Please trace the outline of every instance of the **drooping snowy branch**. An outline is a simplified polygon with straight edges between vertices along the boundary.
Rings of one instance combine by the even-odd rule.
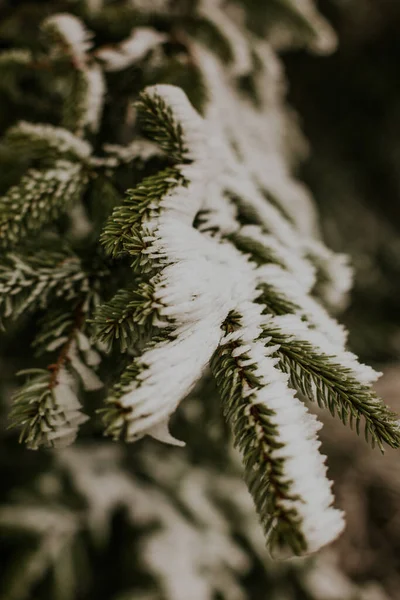
[[[322,393],[321,405],[334,406],[342,418],[350,412],[357,421],[364,415],[373,440],[399,446],[400,432],[395,419],[368,388],[377,375],[345,350],[346,332],[311,295],[318,266],[310,257],[308,239],[285,214],[263,197],[255,174],[245,166],[230,145],[229,129],[214,134],[211,117],[200,118],[180,89],[165,85],[146,89],[137,106],[144,130],[172,161],[172,166],[145,179],[128,195],[125,204],[115,209],[101,237],[108,251],[115,256],[129,255],[134,269],[148,279],[152,297],[146,296],[124,315],[125,323],[143,314],[157,332],[128,367],[108,398],[104,417],[109,435],[134,440],[146,434],[174,444],[168,430],[168,420],[182,399],[188,394],[211,360],[224,405],[225,414],[244,457],[246,479],[272,546],[288,545],[294,553],[312,552],[336,537],[343,527],[343,515],[331,506],[333,498],[316,436],[319,426],[295,395],[295,388],[313,400],[313,389]],[[247,216],[254,219],[258,225],[241,225],[243,205],[248,208]],[[313,362],[312,383],[304,361]],[[120,300],[116,297],[109,306],[118,307]],[[336,373],[327,381],[327,371]],[[198,217],[199,228],[192,227]]]
[[[318,453],[320,443],[315,435],[321,426],[287,385],[288,376],[283,375],[277,368],[278,359],[272,356],[278,347],[271,346],[266,348],[261,338],[263,318],[261,307],[250,303],[237,306],[238,312],[226,320],[226,333],[212,361],[213,372],[221,392],[224,413],[231,426],[235,443],[242,453],[245,467],[245,478],[272,547],[289,547],[295,552],[314,551],[336,537],[343,528],[343,514],[331,507],[334,498],[330,490],[331,484],[326,478],[325,458]],[[233,380],[231,386],[226,385],[227,378]]]

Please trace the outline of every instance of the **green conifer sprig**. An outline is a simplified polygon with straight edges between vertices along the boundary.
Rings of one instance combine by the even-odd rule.
[[[104,434],[110,437],[114,440],[125,440],[129,438],[127,431],[128,425],[127,417],[132,411],[130,407],[124,407],[119,400],[133,385],[142,369],[136,360],[133,360],[123,372],[119,382],[115,385],[106,402],[104,408],[99,410],[103,420],[104,428]]]
[[[332,497],[316,435],[318,427],[292,389],[318,394],[316,399],[346,420],[365,418],[369,436],[399,446],[398,425],[365,384],[358,384],[352,370],[339,363],[355,364],[325,313],[316,325],[309,313],[314,300],[309,296],[321,248],[316,241],[307,254],[307,235],[303,241],[303,219],[296,219],[297,202],[309,206],[291,177],[284,150],[287,124],[276,96],[268,103],[259,93],[257,109],[251,101],[261,70],[276,70],[274,50],[269,48],[273,62],[260,60],[257,74],[255,56],[263,42],[225,12],[218,2],[204,0],[176,10],[189,13],[201,28],[205,22],[212,24],[230,52],[227,70],[189,35],[172,34],[167,20],[157,21],[156,37],[173,41],[160,50],[164,70],[145,58],[138,66],[140,82],[161,76],[161,84],[146,89],[135,104],[139,124],[133,111],[112,137],[144,133],[161,148],[156,163],[165,166],[156,175],[147,150],[137,149],[146,178],[127,194],[125,202],[113,210],[100,238],[116,271],[130,259],[133,272],[125,270],[118,294],[97,308],[98,264],[93,265],[88,276],[80,263],[67,272],[55,254],[44,257],[50,264],[39,265],[21,253],[6,257],[0,276],[4,275],[4,297],[12,296],[13,305],[4,309],[11,318],[30,308],[47,308],[33,347],[40,356],[52,355],[47,369],[26,371],[27,381],[14,396],[13,425],[22,428],[21,439],[31,447],[63,445],[73,440],[83,417],[77,397],[78,389],[96,390],[102,385],[95,372],[100,358],[95,348],[117,346],[131,357],[131,362],[110,391],[103,416],[107,436],[130,441],[148,435],[171,443],[167,420],[213,359],[211,365],[221,393],[225,416],[244,458],[245,478],[271,545],[288,546],[296,553],[312,551],[331,541],[342,529],[342,516],[331,507]],[[135,142],[108,153],[106,139],[115,120],[115,101],[120,94],[119,82],[107,90],[110,101],[103,115],[107,47],[93,51],[94,42],[102,38],[87,31],[83,22],[72,15],[62,14],[48,18],[42,27],[49,47],[44,60],[61,105],[56,126],[19,125],[6,136],[5,145],[23,155],[20,162],[41,161],[0,199],[0,239],[5,249],[25,244],[27,238],[56,222],[65,213],[69,239],[92,258],[97,235],[127,180],[137,182]],[[211,89],[200,118],[181,90],[164,84],[174,78],[168,55],[180,52]],[[310,331],[326,333],[326,347],[337,340],[337,360],[273,325],[286,315],[298,318]],[[262,175],[263,139],[265,132],[271,132],[270,157],[282,172]],[[75,215],[68,211],[81,199],[88,228],[74,237]],[[106,156],[93,157],[83,137],[93,134],[93,147],[103,149]],[[258,238],[242,235],[248,222],[258,223]],[[288,201],[267,191],[270,175],[272,191],[282,183],[282,198],[290,191]],[[199,212],[209,217],[210,228],[199,225]],[[332,255],[326,250],[320,265],[330,264]],[[138,95],[136,82],[128,87],[133,99]],[[368,381],[369,373],[359,365],[360,378]],[[290,11],[298,12],[292,1],[282,0]],[[296,304],[296,284],[304,276]],[[88,178],[100,174],[87,188]],[[259,338],[265,322],[264,340]]]
[[[127,242],[131,242],[131,235],[135,230],[139,223],[157,213],[159,209],[159,203],[161,198],[178,185],[183,184],[184,179],[176,168],[169,167],[145,179],[133,189],[127,191],[124,203],[116,207],[107,221],[100,239],[104,246],[107,253],[114,257],[118,257],[130,251],[127,248]]]
[[[154,98],[142,92],[136,104],[139,119],[144,131],[152,141],[156,142],[169,158],[177,162],[183,162],[188,151],[185,146],[181,124],[174,118],[171,108],[165,103],[164,99],[158,96]]]
[[[249,398],[243,396],[244,384],[255,391],[264,387],[255,373],[256,365],[246,367],[240,366],[241,361],[246,361],[250,357],[245,353],[240,355],[240,361],[233,355],[240,346],[236,340],[219,347],[211,361],[211,367],[220,395],[224,416],[231,428],[235,446],[239,449],[243,458],[244,468],[244,477],[271,548],[282,549],[289,547],[296,554],[301,554],[306,548],[306,543],[301,532],[301,518],[293,508],[285,508],[285,500],[293,500],[290,494],[290,481],[285,480],[282,468],[283,460],[271,456],[270,451],[282,447],[278,434],[278,429],[271,421],[274,412],[262,404],[251,405]],[[226,335],[240,329],[240,316],[231,314],[225,322],[224,329]],[[259,433],[255,438],[254,427]],[[252,426],[248,425],[251,420]]]
[[[68,13],[61,13],[45,19],[41,26],[42,36],[48,48],[47,56],[51,64],[55,67],[55,71],[59,76],[59,85],[63,89],[62,120],[61,125],[82,137],[86,131],[96,132],[98,128],[104,101],[105,83],[102,70],[92,56],[93,34],[87,30],[81,20]]]
[[[28,377],[26,382],[13,396],[13,407],[10,413],[11,426],[21,429],[20,442],[24,442],[33,450],[41,446],[50,447],[58,447],[68,445],[75,439],[79,426],[88,419],[81,412],[81,405],[78,399],[79,381],[85,390],[92,391],[100,389],[103,384],[94,371],[100,362],[100,356],[92,347],[85,331],[87,327],[87,312],[91,306],[88,298],[71,304],[68,311],[68,304],[51,310],[43,319],[33,345],[38,355],[49,353],[55,360],[44,369],[31,369],[19,373]]]
[[[40,231],[43,227],[57,219],[61,214],[65,212],[81,198],[87,182],[87,177],[79,164],[74,164],[68,161],[59,161],[54,168],[44,170],[30,169],[17,185],[10,188],[4,196],[0,198],[0,246],[8,250],[18,245],[30,234]]]
[[[296,314],[301,313],[300,307],[290,300],[271,285],[264,283],[259,286],[261,293],[258,300],[265,308],[265,313],[268,314],[278,315],[291,314]]]
[[[79,258],[69,250],[51,250],[47,248],[28,252],[24,255],[11,253],[4,257],[0,265],[0,315],[4,318],[16,319],[29,310],[47,307],[52,300],[57,301],[61,299],[68,301],[88,292],[90,288],[89,279]]]
[[[400,448],[400,428],[398,417],[387,407],[370,386],[360,383],[354,376],[351,369],[337,363],[334,357],[318,351],[309,342],[291,338],[281,332],[272,325],[265,328],[264,335],[268,340],[268,344],[279,345],[279,350],[275,353],[280,359],[277,367],[289,375],[289,383],[300,393],[308,399],[317,402],[320,407],[328,408],[333,416],[337,415],[345,425],[355,426],[358,434],[360,430],[361,420],[363,420],[365,437],[374,447],[376,443],[383,452],[383,442],[394,448]]]
[[[157,316],[157,303],[154,297],[154,283],[141,280],[135,288],[121,290],[108,302],[101,305],[94,314],[93,323],[95,334],[95,339],[101,341],[109,351],[117,343],[122,353],[134,348],[140,338],[147,337]]]
[[[272,248],[256,240],[243,235],[242,231],[240,229],[237,231],[228,236],[228,237],[237,248],[245,253],[250,254],[252,261],[259,265],[270,263],[274,263],[283,268],[286,266],[279,258]]]
[[[10,413],[11,426],[21,429],[19,441],[26,444],[29,449],[37,450],[40,446],[51,447],[58,447],[69,444],[75,439],[77,427],[88,419],[80,412],[81,406],[72,388],[68,375],[60,368],[54,367],[54,370],[34,369],[23,371],[19,374],[29,377],[26,382],[13,397],[13,407]]]
[[[91,97],[94,92],[92,88],[94,77],[100,81],[99,85],[103,86],[101,69],[97,65],[90,68],[73,69],[67,80],[69,91],[63,106],[62,125],[68,130],[80,136],[82,136],[86,126],[94,130],[97,126],[97,116],[93,115],[93,121],[89,113]]]
[[[89,158],[92,150],[89,144],[66,129],[46,124],[36,124],[22,121],[9,129],[3,137],[2,142],[9,152],[15,153],[16,159],[20,156],[28,157],[47,165],[54,165],[59,159],[63,159],[74,162],[79,161],[83,162]]]

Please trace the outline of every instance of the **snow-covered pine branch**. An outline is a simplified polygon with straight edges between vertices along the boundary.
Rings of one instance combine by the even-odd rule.
[[[93,323],[95,331],[95,337],[110,350],[117,343],[122,352],[132,349],[137,341],[142,338],[146,338],[152,328],[161,322],[157,312],[157,302],[154,296],[155,289],[154,282],[150,281],[140,281],[131,289],[123,289],[118,291],[110,301],[99,306],[94,315]]]
[[[71,206],[79,201],[84,190],[87,180],[81,165],[64,160],[58,160],[52,168],[40,170],[31,168],[22,178],[20,182],[9,189],[4,196],[0,197],[0,245],[6,249],[15,247],[30,233],[36,232],[68,210]]]
[[[21,428],[20,441],[26,443],[29,448],[37,450],[40,446],[51,447],[62,447],[70,445],[75,439],[80,425],[88,419],[81,411],[81,404],[78,398],[79,383],[87,391],[98,391],[103,385],[94,370],[100,362],[100,355],[93,349],[89,339],[84,330],[89,300],[72,303],[73,311],[69,314],[65,307],[51,311],[43,318],[41,326],[35,338],[34,346],[38,354],[50,353],[54,361],[44,369],[30,369],[19,373],[27,377],[25,384],[21,386],[13,396],[13,405],[10,415],[12,426]]]
[[[51,300],[73,300],[80,296],[88,293],[90,288],[88,275],[84,270],[80,259],[71,251],[66,248],[55,249],[53,240],[53,247],[27,251],[22,255],[15,253],[6,254],[0,265],[0,314],[3,319],[16,319],[29,310],[47,307]]]
[[[11,152],[22,153],[27,156],[40,160],[55,161],[59,159],[74,160],[79,160],[84,161],[90,157],[92,150],[89,144],[66,129],[46,124],[37,124],[24,121],[21,121],[7,131],[2,141]]]
[[[275,71],[275,64],[270,65],[272,52],[266,43],[261,48],[257,46],[261,75],[255,78],[257,94],[261,101],[260,107],[238,92],[232,84],[232,78],[227,74],[223,64],[213,53],[197,42],[191,42],[190,48],[207,88],[209,100],[205,110],[210,133],[215,139],[226,140],[219,148],[227,167],[225,171],[225,190],[237,206],[241,218],[249,219],[286,246],[290,246],[300,258],[305,258],[316,271],[314,281],[323,282],[318,291],[322,299],[334,308],[342,306],[352,282],[351,272],[347,257],[332,252],[321,242],[318,232],[315,208],[308,192],[293,177],[288,168],[286,153],[286,138],[288,125],[282,97],[279,104],[268,99],[262,100],[271,77],[267,70]],[[295,125],[291,122],[291,136],[296,135]]]
[[[102,68],[93,58],[90,53],[93,46],[91,33],[87,31],[81,20],[74,16],[67,13],[60,13],[47,18],[42,25],[42,32],[48,44],[50,60],[69,63],[69,72],[64,84],[69,88],[65,98],[64,107],[63,123],[64,127],[81,136],[86,127],[95,133],[99,126],[104,102],[105,90],[105,82]]]
[[[328,369],[335,372],[324,390],[324,404],[331,408],[334,403],[342,417],[347,412],[366,417],[368,430],[380,444],[385,441],[396,448],[400,443],[400,432],[396,420],[369,388],[377,375],[345,350],[345,331],[309,293],[314,286],[315,266],[309,256],[307,240],[283,214],[261,197],[255,175],[235,156],[223,130],[216,136],[210,122],[196,114],[180,89],[164,85],[146,89],[137,105],[144,130],[172,161],[172,166],[149,177],[130,192],[123,206],[116,208],[103,233],[102,242],[113,256],[130,255],[135,272],[151,279],[153,301],[145,318],[156,319],[157,334],[128,367],[108,398],[104,418],[109,436],[133,440],[146,434],[175,444],[168,431],[168,418],[199,379],[213,356],[213,368],[236,443],[244,454],[245,477],[272,545],[288,545],[295,554],[315,550],[334,538],[342,528],[342,515],[330,506],[333,500],[316,436],[319,426],[295,395],[296,386],[308,395],[311,389],[301,368],[310,355],[307,347],[299,345],[289,323],[299,323],[316,344],[315,387],[319,390]],[[263,214],[263,219],[255,219],[258,226],[242,226],[240,210],[222,210],[225,201],[229,206],[234,193],[254,209],[248,216]],[[136,310],[127,313],[116,303],[109,324],[126,321],[124,327],[135,328]],[[224,325],[232,314],[238,314],[237,331],[224,332]],[[199,231],[193,225],[198,214],[203,215]],[[280,324],[279,335],[270,331],[274,324]],[[290,355],[292,362],[284,361],[285,353]],[[209,197],[218,199],[214,206]]]
[[[81,405],[75,392],[73,379],[62,366],[57,372],[39,369],[34,369],[20,373],[28,378],[26,382],[13,397],[13,407],[10,414],[13,427],[21,428],[20,441],[25,443],[30,449],[37,450],[40,446],[51,447],[61,447],[71,444],[76,437],[80,425],[88,419],[81,411]]]
[[[49,125],[32,122],[19,122],[4,135],[2,149],[18,157],[25,173],[15,178],[0,199],[0,244],[7,252],[0,266],[0,309],[7,319],[46,309],[32,347],[41,355],[51,356],[47,369],[25,371],[27,382],[15,393],[11,417],[29,447],[67,445],[84,421],[78,390],[95,391],[103,385],[97,375],[98,347],[123,353],[103,409],[105,432],[113,438],[132,441],[148,435],[170,444],[184,445],[169,433],[169,418],[211,365],[220,393],[226,420],[243,458],[245,478],[271,546],[288,546],[296,555],[315,551],[335,538],[343,527],[343,515],[332,506],[333,498],[317,436],[320,425],[306,410],[303,395],[352,423],[365,419],[367,434],[379,445],[400,446],[398,421],[370,388],[377,375],[346,350],[346,333],[323,306],[341,306],[352,279],[347,259],[325,247],[318,232],[317,217],[310,194],[292,175],[302,140],[284,102],[285,87],[274,48],[284,46],[281,23],[294,18],[297,25],[293,37],[321,51],[333,46],[333,34],[309,0],[276,2],[276,28],[267,36],[269,18],[252,27],[247,24],[248,3],[127,0],[121,4],[84,1],[96,33],[89,32],[84,21],[71,14],[51,14],[41,26],[46,46],[39,52],[9,50],[0,55],[0,87],[20,99],[19,81],[30,65],[39,90],[49,87],[48,105],[60,100]],[[151,510],[166,509],[168,520],[156,541],[169,547],[177,531],[183,534],[186,548],[199,538],[156,493]],[[52,228],[57,244],[64,235],[79,252],[48,251],[31,255],[26,244],[46,228]],[[167,592],[176,600],[182,591],[166,575],[150,542],[145,559],[166,582]],[[192,103],[181,88],[163,82],[180,80],[173,69],[195,73],[199,98],[186,84]],[[111,488],[106,507],[125,506],[125,496]],[[110,266],[106,287],[98,293],[105,248]],[[110,27],[113,44],[94,48],[105,24]],[[135,490],[145,506],[155,490],[139,485]],[[140,76],[124,88],[123,77],[134,67]],[[196,583],[199,579],[188,560],[184,565]],[[140,86],[158,79],[162,81],[139,93]],[[122,483],[123,492],[131,499],[132,485]],[[79,481],[81,492],[91,500],[90,491]],[[114,207],[129,184],[125,201]],[[207,585],[204,594],[214,595],[214,587]],[[84,476],[94,483],[89,467]],[[93,147],[104,154],[92,156]],[[120,376],[124,361],[131,361]],[[209,540],[226,540],[210,534]]]
[[[382,401],[370,386],[381,375],[367,366],[360,364],[352,353],[345,351],[336,354],[334,345],[326,338],[310,328],[296,315],[284,315],[267,319],[263,325],[266,344],[279,345],[276,354],[280,359],[278,367],[289,375],[291,385],[305,397],[318,403],[320,407],[328,408],[333,416],[337,414],[344,424],[350,423],[351,428],[355,424],[357,432],[359,432],[361,420],[364,420],[365,437],[373,446],[377,443],[383,451],[383,442],[396,449],[400,445],[400,427],[397,417]]]
[[[263,318],[261,307],[250,303],[245,303],[237,308],[238,312],[230,314],[224,324],[225,334],[211,364],[222,399],[224,414],[231,427],[235,444],[241,452],[245,467],[245,479],[251,493],[271,547],[289,550],[297,554],[318,549],[337,536],[344,527],[343,514],[332,507],[333,495],[330,489],[332,484],[326,478],[325,458],[317,452],[320,445],[316,435],[321,426],[314,415],[309,414],[301,401],[296,398],[294,390],[287,386],[288,376],[283,375],[277,368],[278,359],[273,356],[279,346],[270,346],[267,351],[261,338]]]

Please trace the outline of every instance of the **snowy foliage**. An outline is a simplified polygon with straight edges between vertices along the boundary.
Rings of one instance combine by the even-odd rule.
[[[146,130],[177,163],[160,181],[150,178],[138,187],[149,191],[141,203],[116,208],[103,233],[103,242],[114,256],[127,254],[133,257],[136,269],[149,274],[158,335],[127,369],[108,400],[109,406],[105,416],[108,435],[134,440],[146,434],[175,444],[167,429],[167,420],[198,380],[213,356],[213,371],[221,391],[226,417],[232,428],[235,441],[244,456],[247,481],[272,546],[289,546],[297,553],[316,550],[336,537],[343,527],[342,515],[330,506],[333,500],[316,436],[319,426],[295,397],[280,352],[294,339],[339,368],[343,373],[343,386],[350,376],[361,382],[353,395],[344,397],[340,383],[331,383],[332,400],[318,397],[324,383],[322,358],[320,381],[313,392],[312,385],[299,388],[307,396],[329,406],[336,401],[343,420],[349,411],[358,423],[362,415],[366,420],[366,431],[375,441],[398,445],[400,429],[386,408],[366,387],[379,376],[345,349],[346,333],[310,295],[318,267],[307,254],[307,236],[295,230],[289,219],[262,198],[257,173],[239,161],[222,132],[219,137],[209,122],[194,112],[181,90],[171,86],[159,85],[144,91],[138,106]],[[241,197],[245,199],[259,228],[246,228],[241,235],[240,212]],[[200,233],[191,223],[203,211]],[[293,265],[303,268],[294,279]],[[277,337],[275,327],[285,342],[275,343]],[[235,147],[240,157],[240,137]],[[299,366],[291,366],[295,374]],[[387,431],[381,436],[382,425]]]
[[[238,478],[236,459],[195,414],[218,402],[214,398],[198,397],[185,429],[195,428],[196,436],[170,432],[170,418],[211,369],[221,401],[224,422],[243,463],[244,477],[271,550],[307,555],[336,539],[345,522],[335,505],[318,436],[320,422],[308,412],[307,401],[313,401],[359,430],[361,422],[371,444],[400,446],[400,431],[397,419],[371,388],[378,374],[346,349],[347,333],[330,314],[344,305],[352,282],[347,256],[337,255],[323,244],[312,197],[292,173],[305,145],[285,101],[285,84],[277,49],[301,43],[321,53],[334,48],[334,33],[309,1],[276,0],[274,19],[263,2],[185,2],[131,0],[118,3],[88,1],[70,2],[87,23],[71,13],[49,14],[41,25],[43,43],[40,50],[10,50],[0,54],[0,80],[11,101],[23,107],[27,70],[37,85],[33,112],[10,126],[0,141],[0,161],[6,155],[13,168],[3,170],[0,201],[0,314],[11,335],[21,326],[36,355],[22,353],[16,362],[28,364],[21,387],[12,382],[12,424],[30,448],[65,446],[74,440],[88,413],[98,414],[83,429],[82,436],[97,437],[100,429],[115,440],[134,441],[147,436],[185,449],[167,449],[156,455],[147,439],[133,475],[116,466],[122,457],[107,446],[64,450],[53,459],[57,473],[68,474],[75,494],[87,502],[83,518],[72,510],[49,512],[46,524],[57,521],[57,533],[36,528],[24,504],[0,509],[0,521],[32,530],[40,540],[38,551],[28,555],[26,591],[13,582],[5,598],[23,600],[45,571],[57,573],[57,560],[67,569],[58,576],[65,581],[77,579],[72,557],[61,559],[60,539],[69,548],[88,531],[95,544],[107,543],[112,515],[123,508],[132,527],[140,530],[140,568],[156,580],[164,598],[201,600],[246,598],[241,581],[251,567],[248,555],[264,561],[260,538]],[[190,464],[189,454],[200,429],[203,452],[217,447],[231,473]],[[65,586],[61,600],[74,599],[74,590]],[[264,19],[251,19],[262,4]],[[187,406],[178,409],[178,423]]]

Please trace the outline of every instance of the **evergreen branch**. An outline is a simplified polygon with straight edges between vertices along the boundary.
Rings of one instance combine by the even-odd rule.
[[[231,428],[235,444],[242,454],[245,470],[244,476],[272,550],[290,549],[295,555],[316,549],[337,535],[343,524],[341,514],[330,506],[333,498],[328,481],[325,477],[324,459],[317,451],[319,444],[315,438],[319,425],[287,386],[287,379],[276,370],[276,360],[267,355],[274,349],[264,352],[262,341],[252,340],[249,325],[262,320],[261,311],[254,306],[245,308],[243,315],[231,313],[224,325],[225,338],[211,360],[211,367],[222,399],[224,415]],[[307,464],[308,474],[304,472],[298,460],[300,448],[302,453],[301,460]]]
[[[257,300],[264,308],[265,314],[281,315],[290,314],[301,314],[301,308],[295,303],[290,300],[276,288],[266,283],[264,283],[259,285],[259,289],[261,293]]]
[[[94,61],[90,51],[92,47],[92,35],[78,18],[66,13],[51,16],[42,23],[42,31],[49,47],[50,58],[55,62],[60,61],[69,67],[69,72],[65,82],[67,86],[64,100],[63,115],[63,126],[78,135],[82,136],[86,127],[95,132],[99,127],[105,92],[105,83],[102,68]]]
[[[102,416],[104,427],[104,435],[111,437],[115,441],[122,439],[131,439],[128,433],[129,420],[133,409],[129,406],[125,406],[120,402],[119,398],[123,396],[127,391],[131,389],[142,369],[137,360],[133,360],[122,373],[120,380],[114,387],[106,402],[106,406],[99,411]]]
[[[137,228],[133,228],[130,233],[125,235],[121,240],[124,250],[129,256],[131,260],[130,265],[133,271],[145,275],[150,274],[158,269],[158,267],[153,258],[149,255],[149,251],[154,240],[154,235],[146,228],[142,227],[141,229]]]
[[[89,144],[65,129],[46,124],[38,124],[22,121],[6,132],[3,141],[9,151],[38,160],[45,161],[47,165],[63,158],[67,160],[76,161],[84,161],[88,159],[92,150]]]
[[[305,245],[307,254],[310,261],[317,269],[317,278],[315,287],[313,291],[316,296],[321,298],[327,306],[337,310],[344,307],[353,279],[353,271],[347,255],[336,253],[331,250],[318,240],[308,239]]]
[[[247,32],[243,32],[226,13],[222,1],[208,0],[200,0],[198,6],[199,16],[206,20],[209,26],[223,42],[228,51],[228,58],[231,63],[231,69],[233,74],[238,77],[249,75],[253,69],[253,59],[250,42]]]
[[[309,261],[284,245],[275,237],[266,233],[262,228],[255,225],[247,225],[230,235],[229,238],[241,252],[250,254],[252,262],[259,266],[266,264],[272,263],[281,267],[289,272],[292,278],[296,279],[305,291],[309,291],[315,283],[315,269]]]
[[[65,337],[61,337],[62,345],[57,357],[57,361],[47,367],[53,373],[50,382],[51,387],[55,387],[60,372],[70,360],[70,353],[76,337],[77,332],[80,331],[84,323],[85,317],[85,313],[81,302],[75,307],[73,316],[66,315],[62,313],[58,314],[56,319],[57,325],[56,336],[52,331],[53,328],[50,328],[51,333],[50,335],[59,341],[61,336],[65,335],[65,331],[67,331],[67,335]],[[61,329],[59,320],[61,316]],[[46,332],[46,337],[48,337],[48,332]],[[38,342],[41,342],[40,337]]]
[[[175,119],[172,107],[167,103],[163,97],[156,94],[150,95],[146,89],[140,96],[139,100],[136,104],[139,119],[143,129],[150,139],[158,144],[167,155],[177,162],[184,162],[188,150],[184,142],[182,126],[179,120]]]
[[[254,226],[246,226],[229,236],[239,250],[249,252],[251,261],[257,265],[258,288],[261,292],[258,302],[265,306],[265,312],[276,315],[297,314],[305,321],[322,333],[341,350],[345,347],[347,333],[309,293],[315,284],[315,268],[305,258],[297,256],[294,252],[285,247],[273,237],[264,233],[261,228]]]
[[[151,282],[142,281],[133,289],[120,290],[110,301],[101,305],[96,311],[92,322],[95,330],[94,338],[104,344],[109,351],[115,343],[119,344],[121,353],[133,348],[135,343],[143,337],[148,337],[152,325],[159,322],[157,303],[154,297],[155,285]]]
[[[79,164],[73,164],[67,161],[59,161],[53,169],[39,170],[32,169],[21,179],[20,183],[10,188],[4,196],[0,198],[0,244],[4,249],[16,246],[23,241],[25,237],[32,233],[40,231],[46,225],[56,219],[81,197],[86,184],[86,176]]]
[[[69,313],[62,307],[51,312],[42,319],[41,330],[35,339],[34,346],[38,349],[38,353],[59,351],[56,362],[47,368],[53,372],[54,379],[58,377],[58,372],[66,365],[78,375],[86,391],[95,391],[104,386],[92,368],[97,367],[101,359],[99,355],[91,346],[90,340],[85,333],[85,327],[87,323],[87,315],[91,301],[87,298],[78,302]]]
[[[142,222],[151,219],[151,217],[157,214],[160,209],[160,203],[163,198],[176,187],[184,183],[184,179],[177,169],[172,167],[163,170],[145,179],[133,189],[127,191],[127,195],[123,204],[115,208],[112,214],[107,221],[100,239],[109,255],[117,257],[127,252],[126,242],[133,238],[132,234]]]
[[[271,3],[272,10],[278,10],[281,15],[281,20],[287,22],[294,35],[294,43],[301,41],[302,44],[306,42],[313,49],[321,53],[331,53],[336,47],[337,41],[335,33],[327,21],[322,17],[311,3],[304,4],[296,2],[293,0],[274,0]]]
[[[347,331],[335,320],[327,312],[310,294],[305,292],[302,286],[286,271],[273,263],[260,266],[256,271],[259,289],[263,290],[261,299],[267,308],[271,306],[276,314],[295,314],[308,324],[311,330],[315,330],[326,338],[328,344],[332,344],[332,352],[337,353],[343,351],[346,345]]]
[[[93,132],[97,132],[99,125],[104,102],[105,88],[105,81],[102,71],[99,66],[95,64],[89,67],[83,67],[72,71],[68,79],[69,85],[68,93],[65,98],[63,113],[62,123],[65,128],[70,130],[77,135],[82,136],[86,127]]]
[[[90,367],[97,365],[99,360],[98,354],[91,350],[89,341],[82,331],[85,321],[86,314],[83,301],[74,306],[73,314],[66,313],[64,308],[58,309],[46,316],[42,324],[42,329],[37,336],[34,344],[40,353],[57,351],[57,359],[45,369],[32,369],[20,373],[28,376],[28,380],[13,396],[13,407],[10,413],[11,427],[21,427],[20,442],[25,442],[29,448],[36,449],[42,445],[49,447],[62,447],[68,445],[74,441],[80,424],[86,421],[87,417],[80,412],[81,406],[78,400],[75,389],[76,385],[69,371],[74,371],[81,378],[84,388],[89,391],[99,390],[103,384]]]
[[[212,318],[202,320],[195,328],[192,323],[175,329],[173,325],[164,327],[132,362],[123,373],[120,379],[111,392],[104,410],[104,422],[106,426],[106,434],[116,439],[122,437],[128,441],[133,441],[147,435],[172,444],[180,443],[170,436],[168,429],[168,421],[180,402],[187,396],[207,366],[210,357],[217,347],[220,336],[220,332]]]
[[[128,37],[118,44],[103,46],[95,52],[96,58],[101,62],[105,70],[113,72],[123,70],[133,66],[143,60],[150,52],[159,47],[168,40],[168,37],[164,34],[151,27],[135,27]]]
[[[282,460],[272,460],[270,449],[282,447],[277,441],[278,429],[270,422],[274,412],[262,405],[251,405],[248,399],[243,396],[243,387],[256,390],[262,388],[261,382],[254,373],[255,365],[245,368],[240,366],[241,360],[248,361],[251,357],[246,353],[238,359],[234,354],[240,347],[240,343],[233,342],[220,347],[214,355],[211,362],[211,369],[215,379],[222,403],[224,416],[231,427],[235,445],[240,451],[243,457],[245,472],[244,477],[252,496],[266,535],[270,537],[274,520],[283,525],[282,530],[276,541],[278,545],[289,545],[295,554],[301,554],[306,548],[306,542],[300,530],[301,518],[295,511],[279,508],[279,499],[290,499],[289,487],[291,482],[282,480]],[[225,328],[226,335],[235,330],[232,322],[227,321]],[[258,428],[260,435],[254,435]]]
[[[71,386],[71,379],[65,369],[61,367],[52,371],[40,369],[33,369],[21,372],[20,375],[27,375],[28,379],[13,397],[13,407],[10,413],[11,427],[21,428],[19,441],[26,443],[28,448],[35,450],[40,446],[51,447],[62,447],[73,442],[76,436],[79,425],[86,421],[87,417],[80,412],[81,406]]]
[[[353,370],[351,363],[341,362],[338,356],[328,355],[319,347],[307,340],[306,327],[293,320],[289,321],[279,317],[267,322],[264,328],[264,335],[267,339],[266,344],[279,345],[276,355],[281,359],[277,366],[289,375],[291,385],[310,400],[316,401],[319,406],[328,408],[334,417],[336,413],[345,425],[349,423],[352,428],[354,421],[358,434],[361,418],[365,420],[365,439],[371,441],[372,445],[377,444],[383,451],[383,442],[394,448],[400,447],[400,429],[397,417],[379,398],[369,385],[362,383]],[[305,333],[293,333],[296,327]]]
[[[43,249],[25,255],[13,254],[7,254],[0,265],[0,315],[6,318],[16,319],[29,310],[47,307],[52,299],[72,300],[89,291],[89,281],[79,258],[71,252],[66,250]]]
[[[73,61],[76,66],[79,67],[88,60],[88,54],[92,47],[92,35],[85,27],[82,21],[73,15],[66,13],[54,14],[43,21],[41,25],[41,32],[49,48],[50,54],[52,58]]]
[[[115,144],[105,144],[103,147],[104,152],[111,158],[116,160],[117,165],[132,162],[136,160],[145,162],[154,157],[163,157],[165,156],[161,149],[157,147],[157,145],[149,140],[145,139],[136,139],[126,146],[123,146]]]

